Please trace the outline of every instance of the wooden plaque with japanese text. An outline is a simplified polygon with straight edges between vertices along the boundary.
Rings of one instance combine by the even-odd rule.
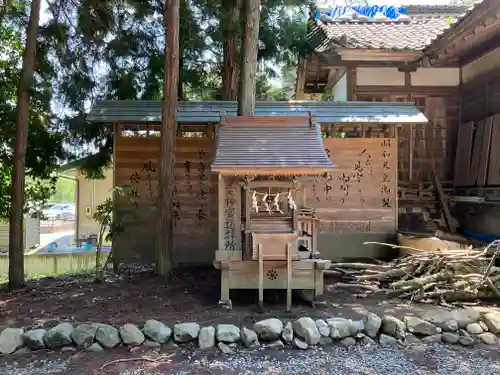
[[[182,138],[178,137],[176,141],[175,183],[173,201],[175,262],[192,262],[201,254],[206,254],[206,259],[200,259],[200,263],[213,258],[213,252],[217,247],[217,184],[216,175],[209,170],[215,154],[215,138]],[[135,200],[134,204],[122,198],[117,201],[121,207],[134,210],[140,213],[127,228],[125,235],[113,246],[120,258],[128,260],[137,258],[143,261],[154,260],[157,229],[156,212],[158,192],[159,152],[159,137],[117,137],[115,148],[115,186],[129,185]]]
[[[326,138],[324,142],[325,149],[333,163],[337,165],[331,172],[319,177],[308,180],[304,187],[305,207],[316,208],[316,213],[320,221],[319,232],[341,233],[396,232],[397,198],[397,147],[395,138]]]

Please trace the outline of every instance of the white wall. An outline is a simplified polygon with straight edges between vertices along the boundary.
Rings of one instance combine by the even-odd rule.
[[[334,97],[334,101],[347,101],[347,74],[344,74],[334,87],[333,90]]]
[[[104,170],[105,179],[99,179],[91,180],[80,174],[78,175],[79,187],[79,196],[77,204],[78,224],[78,233],[81,238],[91,234],[97,234],[99,230],[99,225],[92,217],[96,207],[107,199],[112,197],[113,179],[113,167]],[[89,211],[87,214],[87,207]]]
[[[460,73],[459,68],[418,68],[417,71],[410,73],[412,86],[429,86],[444,87],[459,86]],[[400,72],[397,68],[377,67],[359,67],[357,70],[357,85],[362,86],[405,86],[405,76],[404,72]]]
[[[460,82],[460,68],[418,68],[416,72],[411,72],[411,82],[412,86],[438,86],[443,87],[447,86],[449,87],[458,86]]]
[[[405,76],[403,72],[399,72],[397,68],[385,67],[378,68],[364,67],[358,67],[356,73],[356,84],[360,86],[405,86]]]
[[[462,69],[462,83],[466,83],[472,80],[476,77],[483,74],[490,72],[500,67],[500,47],[496,49],[491,51],[479,58],[466,65]]]

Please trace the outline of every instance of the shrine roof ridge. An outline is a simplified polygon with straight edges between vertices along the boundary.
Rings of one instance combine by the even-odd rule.
[[[268,102],[258,101],[256,105],[256,116],[305,116],[314,115],[317,123],[324,124],[347,123],[399,124],[425,124],[428,120],[413,103],[395,102],[352,102],[314,101],[278,101]],[[87,117],[87,122],[120,123],[161,123],[162,101],[118,100],[105,100],[96,102]],[[237,116],[237,103],[233,101],[179,101],[177,111],[177,122],[185,124],[216,124],[220,122],[222,116]]]

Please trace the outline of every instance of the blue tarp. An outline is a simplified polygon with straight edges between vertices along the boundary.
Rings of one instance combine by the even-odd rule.
[[[490,243],[496,240],[500,239],[498,236],[490,235],[491,234],[477,233],[473,232],[467,229],[464,229],[463,232],[465,235],[476,240],[487,243]]]
[[[319,20],[322,14],[324,14],[334,18],[341,16],[351,9],[355,10],[359,14],[369,17],[373,17],[378,12],[380,12],[390,19],[395,19],[401,14],[407,15],[406,10],[404,6],[396,6],[386,5],[380,6],[374,5],[370,6],[364,5],[354,5],[352,6],[336,6],[331,8],[328,12],[318,11],[316,13],[316,20]]]

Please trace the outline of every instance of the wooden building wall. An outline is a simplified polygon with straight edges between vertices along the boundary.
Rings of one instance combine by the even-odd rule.
[[[215,138],[206,136],[204,137],[177,137],[175,176],[176,183],[174,207],[174,236],[175,250],[174,259],[176,263],[211,262],[217,247],[217,204],[218,200],[216,176],[210,172],[210,166],[215,154]],[[115,142],[115,186],[130,185],[138,204],[132,204],[126,199],[117,199],[118,209],[138,211],[138,216],[131,221],[125,233],[118,238],[114,245],[114,252],[119,262],[154,262],[156,245],[156,202],[157,198],[159,138],[157,132],[152,136],[117,136]]]
[[[456,171],[454,182],[455,187],[493,187],[500,186],[500,68],[500,48],[497,48],[476,59],[463,67],[463,83],[460,88],[461,118],[457,143],[457,156],[455,166]]]
[[[460,94],[462,110],[462,122],[483,120],[492,115],[500,113],[500,67],[494,71],[486,73],[483,75],[473,78],[473,80],[462,85],[460,89]]]
[[[456,141],[459,119],[459,112],[458,91],[454,89],[431,89],[414,92],[411,87],[397,90],[389,87],[368,87],[358,86],[353,89],[353,99],[361,101],[412,101],[425,114],[429,121],[426,125],[408,125],[401,128],[398,140],[398,153],[399,181],[403,183],[420,183],[432,181],[432,171],[434,168],[442,181],[451,181],[453,178]]]
[[[359,256],[374,256],[369,248],[361,244],[360,234],[376,236],[362,238],[380,240],[393,235],[397,227],[397,151],[392,127],[364,127],[364,137],[360,126],[350,125],[342,129],[354,138],[335,138],[336,133],[331,126],[325,127],[325,148],[337,168],[325,176],[307,180],[298,200],[297,205],[315,208],[320,219],[319,236],[320,250],[325,258],[353,255],[352,249],[356,248]],[[240,249],[241,236],[238,217],[242,215],[239,207],[241,196],[228,178],[221,179],[224,194],[218,196],[218,176],[209,170],[215,154],[215,140],[208,130],[195,137],[177,137],[176,186],[174,241],[175,245],[174,262],[179,263],[211,263],[218,248],[218,232],[222,232],[224,240],[223,248]],[[139,213],[127,224],[127,230],[114,243],[114,253],[118,262],[129,263],[133,262],[146,263],[155,262],[156,234],[156,211],[159,138],[157,132],[152,136],[129,134],[117,136],[115,143],[115,186],[129,185],[135,199],[133,203],[123,197],[117,198],[118,210]],[[338,247],[336,241],[350,236],[355,238],[353,244]],[[224,228],[217,228],[218,215],[224,216]],[[223,212],[218,212],[218,202],[222,199]]]

